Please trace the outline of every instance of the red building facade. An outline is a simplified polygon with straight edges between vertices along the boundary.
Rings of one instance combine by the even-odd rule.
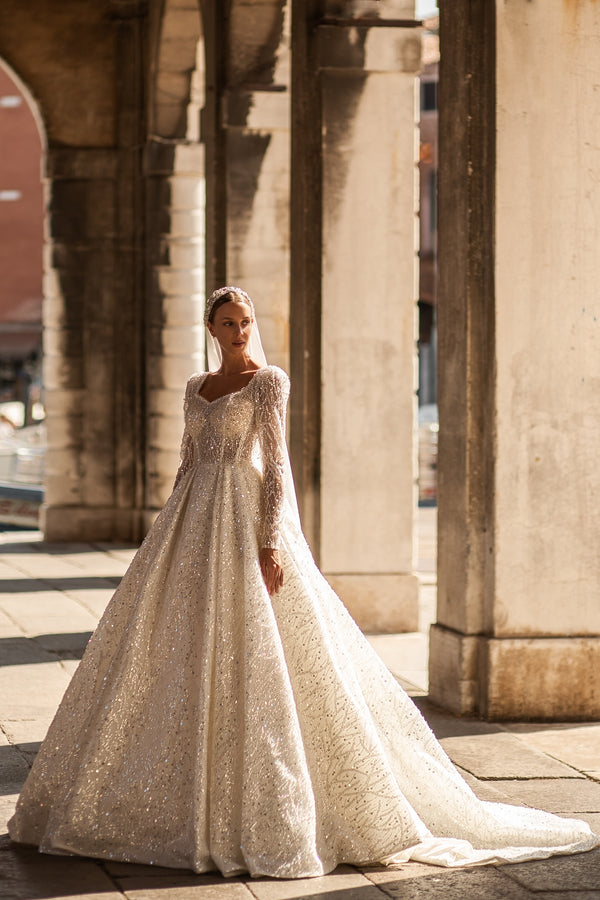
[[[43,188],[41,178],[43,143],[35,116],[21,88],[8,71],[0,65],[0,366],[0,388],[6,397],[19,370],[41,356],[43,210]]]

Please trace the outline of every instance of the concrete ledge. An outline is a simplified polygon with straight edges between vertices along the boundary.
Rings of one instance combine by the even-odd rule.
[[[600,636],[548,638],[494,638],[478,635],[462,635],[436,623],[430,631],[429,676],[431,701],[459,715],[478,715],[490,720],[526,720],[573,721],[600,718]]]
[[[407,632],[418,631],[418,581],[416,576],[408,574],[368,574],[325,574],[326,579],[341,599],[352,616],[363,631],[374,634]]]
[[[430,629],[429,638],[429,695],[433,702],[459,715],[476,715],[478,710],[478,637],[458,633],[438,624],[433,624]]]

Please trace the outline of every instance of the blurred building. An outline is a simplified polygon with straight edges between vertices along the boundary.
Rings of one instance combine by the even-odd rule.
[[[438,84],[439,62],[439,17],[424,21],[420,83],[420,226],[419,273],[419,406],[433,404],[437,401],[437,335],[436,316],[437,294],[437,185],[438,163]]]
[[[38,125],[18,82],[0,65],[0,371],[0,401],[15,399],[27,401],[28,386],[39,374],[42,339],[42,260],[43,240],[42,141]]]

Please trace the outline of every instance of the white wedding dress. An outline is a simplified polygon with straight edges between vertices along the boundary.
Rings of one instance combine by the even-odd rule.
[[[40,750],[8,827],[13,840],[39,845],[41,852],[77,854],[233,875],[244,872],[286,878],[320,875],[343,863],[361,864],[410,859],[445,865],[522,860],[589,849],[600,842],[585,823],[526,808],[479,801],[458,774],[416,708],[370,646],[318,570],[299,527],[297,513],[285,485],[288,468],[284,423],[289,381],[281,369],[267,365],[243,389],[209,403],[198,394],[205,375],[193,376],[187,385],[182,463],[173,493],[135,557],[92,638]],[[286,579],[282,591],[270,598],[262,579],[257,555],[261,546],[278,546]]]

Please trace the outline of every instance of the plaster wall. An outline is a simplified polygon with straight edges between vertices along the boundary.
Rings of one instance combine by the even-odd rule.
[[[600,635],[600,468],[598,464],[600,421],[597,410],[600,387],[600,320],[598,230],[600,219],[600,6],[595,3],[497,3],[496,330],[495,598],[485,624],[497,637],[541,635]],[[488,425],[494,429],[492,410]]]

